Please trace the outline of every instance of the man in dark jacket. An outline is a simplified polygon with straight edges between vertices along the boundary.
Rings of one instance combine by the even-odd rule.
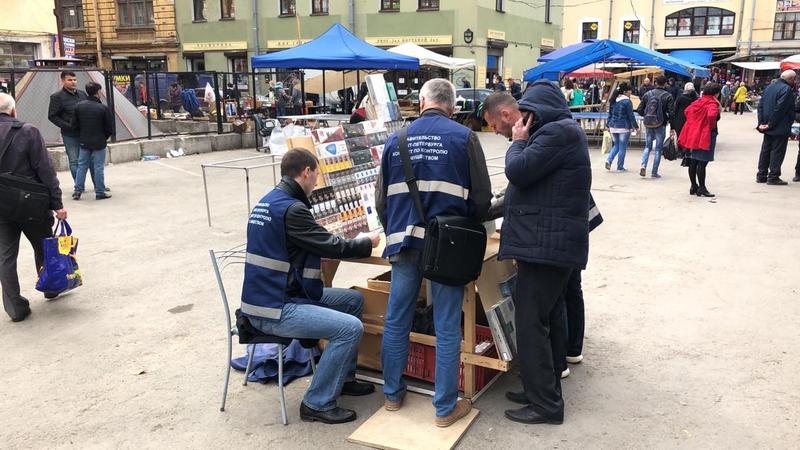
[[[484,221],[491,202],[491,187],[482,147],[474,132],[450,119],[455,108],[456,90],[452,83],[443,79],[434,79],[425,83],[420,90],[420,107],[423,115],[408,127],[406,142],[419,192],[421,206],[426,217],[419,217],[408,189],[400,150],[402,133],[393,133],[386,142],[376,187],[376,209],[386,234],[386,247],[384,254],[392,264],[392,282],[385,322],[381,358],[384,380],[385,409],[395,411],[401,408],[406,392],[406,386],[401,377],[408,360],[409,333],[412,328],[416,301],[423,276],[420,267],[424,245],[427,219],[441,215],[469,217]],[[458,400],[458,378],[461,342],[461,316],[464,288],[430,281],[436,333],[435,395],[433,401],[436,412],[435,426],[447,427],[466,416],[472,408],[468,399]]]
[[[564,97],[556,84],[540,79],[527,88],[519,105],[524,116],[512,127],[512,143],[506,155],[505,170],[509,183],[506,193],[499,259],[515,259],[518,269],[516,289],[514,295],[518,353],[524,393],[509,393],[507,398],[528,406],[504,412],[508,419],[523,423],[563,423],[564,405],[561,393],[560,376],[566,369],[566,333],[562,312],[562,298],[572,271],[585,269],[588,256],[588,245],[591,168],[586,135],[573,119]]]
[[[320,172],[317,158],[305,149],[291,149],[281,159],[281,180],[278,186],[261,199],[252,212],[247,227],[247,250],[242,297],[241,312],[254,327],[267,334],[292,338],[323,339],[329,340],[300,407],[301,420],[334,424],[356,420],[355,411],[338,407],[336,401],[340,394],[358,396],[374,393],[374,385],[355,382],[356,359],[363,328],[360,318],[364,299],[358,292],[347,289],[323,289],[320,266],[320,258],[367,258],[380,241],[379,233],[371,233],[352,240],[345,240],[331,234],[313,219],[308,198],[314,189]]]
[[[646,176],[646,171],[651,151],[655,151],[651,175],[652,178],[660,178],[658,171],[662,153],[663,144],[666,138],[666,126],[673,120],[674,114],[674,101],[672,97],[666,90],[666,77],[660,76],[656,78],[656,87],[641,95],[641,101],[637,110],[638,114],[644,118],[643,122],[646,127],[645,132],[645,147],[643,153],[640,171],[640,177]],[[651,103],[661,104],[661,123],[648,124],[647,105]]]
[[[114,133],[114,125],[110,112],[106,106],[101,103],[101,85],[90,81],[86,86],[86,91],[89,96],[87,100],[81,101],[76,105],[73,117],[73,127],[79,131],[79,139],[80,147],[78,168],[76,175],[74,192],[72,196],[73,200],[79,200],[84,190],[87,172],[91,167],[91,174],[97,200],[112,198],[106,191],[104,181],[104,171],[107,149],[107,139]]]
[[[6,173],[35,180],[47,187],[50,194],[50,208],[59,219],[66,219],[68,213],[63,207],[59,182],[40,132],[34,126],[16,121],[15,100],[9,95],[0,93],[0,173]],[[44,221],[32,223],[22,223],[8,217],[0,217],[0,278],[4,309],[14,322],[23,321],[31,312],[28,300],[21,296],[17,269],[20,235],[24,234],[33,248],[37,273],[44,260],[43,240],[52,235],[52,212],[43,211]],[[58,295],[46,293],[45,297],[52,298]]]
[[[794,118],[795,97],[794,84],[796,73],[792,70],[786,70],[781,75],[781,79],[766,88],[758,105],[758,131],[764,134],[758,164],[758,171],[756,177],[756,183],[766,183],[770,185],[788,185],[786,181],[780,179],[782,162],[783,163]]]
[[[77,103],[88,98],[86,93],[77,89],[77,78],[75,72],[69,71],[63,71],[60,75],[62,85],[62,89],[54,93],[50,96],[50,100],[48,112],[48,119],[61,130],[62,140],[64,144],[69,163],[70,171],[74,180],[76,179],[80,146],[78,138],[79,134],[79,130],[72,128],[72,120]]]

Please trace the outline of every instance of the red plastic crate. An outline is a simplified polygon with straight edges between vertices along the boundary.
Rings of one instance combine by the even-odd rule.
[[[407,366],[404,374],[410,377],[423,380],[432,383],[435,381],[435,360],[436,354],[435,347],[412,342],[409,345],[409,349]],[[489,357],[497,357],[497,354],[490,328],[476,324],[476,344],[481,342],[488,341],[494,345],[482,355]],[[475,377],[476,391],[482,389],[499,371],[492,369],[476,366],[475,369]],[[459,369],[459,375],[458,384],[459,390],[463,390],[463,372],[464,366],[461,362]]]

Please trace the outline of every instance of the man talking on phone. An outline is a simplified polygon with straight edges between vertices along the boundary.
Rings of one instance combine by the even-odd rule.
[[[509,181],[504,200],[504,213],[499,258],[516,260],[518,275],[514,295],[517,342],[523,392],[508,392],[507,399],[526,406],[505,411],[506,417],[513,421],[530,424],[546,423],[559,424],[563,422],[564,410],[560,379],[566,368],[566,330],[562,314],[563,295],[572,272],[586,268],[588,254],[589,212],[591,180],[591,169],[586,135],[571,115],[565,99],[557,85],[549,80],[538,80],[528,87],[519,103],[520,116],[510,131],[512,143],[506,154],[505,173]],[[513,108],[502,108],[503,103],[511,103],[508,98],[499,97],[485,111],[484,117],[502,135],[508,129],[506,119],[514,114]]]

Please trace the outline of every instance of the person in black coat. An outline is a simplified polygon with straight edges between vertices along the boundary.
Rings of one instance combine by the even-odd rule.
[[[680,134],[680,132],[686,122],[685,109],[693,102],[699,98],[696,91],[695,92],[693,83],[687,82],[685,85],[683,93],[677,97],[675,105],[675,113],[670,127],[676,132],[676,139]]]
[[[795,167],[795,175],[792,181],[795,182],[800,182],[800,150],[799,148],[797,160]],[[799,95],[795,102],[795,121],[800,122],[800,97]]]
[[[508,393],[508,398],[528,406],[504,412],[508,419],[524,423],[562,423],[564,412],[560,378],[566,367],[566,333],[562,313],[563,295],[572,271],[585,269],[588,257],[589,205],[591,182],[591,167],[586,135],[571,115],[567,103],[558,86],[551,81],[539,80],[528,87],[519,103],[523,116],[512,128],[512,143],[506,155],[505,171],[509,184],[506,192],[499,258],[515,260],[519,269],[514,297],[518,353],[524,393]]]
[[[88,100],[81,101],[76,106],[73,121],[73,127],[79,131],[80,150],[74,191],[72,196],[73,200],[79,200],[85,187],[85,179],[90,167],[94,168],[91,174],[97,200],[107,199],[112,196],[106,192],[104,181],[104,171],[107,149],[107,140],[114,132],[114,121],[108,108],[102,104],[100,99],[101,91],[101,85],[90,81],[86,86],[86,91],[89,96]]]
[[[764,134],[758,165],[758,171],[756,177],[756,183],[766,183],[770,185],[784,185],[789,184],[780,178],[782,162],[783,163],[794,117],[795,99],[794,84],[797,74],[792,70],[786,70],[781,75],[780,80],[768,86],[765,90],[758,105],[758,131]]]

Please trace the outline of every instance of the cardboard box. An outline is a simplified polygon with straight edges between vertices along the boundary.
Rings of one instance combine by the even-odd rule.
[[[302,148],[314,154],[317,153],[311,136],[293,136],[286,138],[286,144],[288,149],[297,148]]]
[[[364,296],[364,302],[362,314],[362,322],[366,323],[370,323],[383,326],[388,304],[388,291],[377,290],[358,286],[352,287]]]
[[[372,290],[388,293],[390,292],[391,284],[391,271],[387,271],[387,272],[367,280],[367,287]],[[423,278],[418,296],[418,301],[425,300],[427,299],[427,281]]]
[[[483,263],[483,268],[480,276],[476,282],[477,289],[480,294],[480,301],[483,307],[484,311],[488,311],[496,304],[512,293],[508,291],[513,289],[513,283],[516,270],[511,260],[506,260],[500,261],[495,257]]]

